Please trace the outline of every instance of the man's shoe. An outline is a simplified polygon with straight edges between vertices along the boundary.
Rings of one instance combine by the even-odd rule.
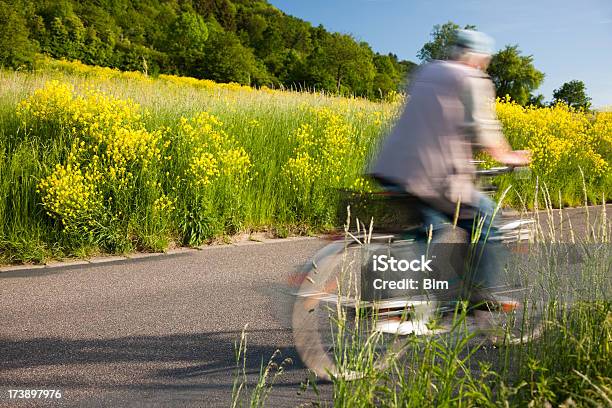
[[[517,310],[521,307],[521,302],[508,298],[501,298],[497,298],[489,299],[479,302],[473,308],[474,310],[483,311],[498,312],[509,313],[513,312]],[[473,304],[476,302],[472,302]]]
[[[424,335],[433,333],[434,332],[427,327],[427,322],[418,320],[414,321],[410,320],[403,320],[399,317],[392,316],[394,317],[385,317],[381,318],[376,322],[374,330],[383,333],[398,335],[407,335],[411,334],[418,335]]]

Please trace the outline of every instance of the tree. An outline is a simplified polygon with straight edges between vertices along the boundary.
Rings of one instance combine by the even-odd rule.
[[[461,27],[451,21],[450,21],[442,25],[435,25],[431,33],[432,40],[426,43],[420,50],[416,56],[422,61],[434,60],[445,60],[449,58],[449,52],[456,39],[456,31]],[[463,29],[475,30],[477,26],[471,25],[466,25]]]
[[[529,100],[528,105],[532,105],[536,107],[540,108],[545,106],[544,99],[544,95],[540,94],[536,94],[538,95],[532,95]]]
[[[236,34],[224,30],[213,18],[209,23],[209,39],[206,44],[204,52],[205,57],[201,64],[199,75],[219,82],[234,82],[246,85],[256,84],[259,85],[264,85],[269,83],[269,76],[263,64],[256,59],[251,50],[241,44]]]
[[[68,43],[66,44],[67,54],[68,57],[74,59],[82,59],[82,52],[85,47],[84,43],[86,34],[86,30],[80,18],[75,14],[70,14],[64,18],[64,24],[68,34]]]
[[[367,97],[379,97],[402,86],[408,72],[415,63],[398,60],[396,56],[377,56],[367,44],[346,35],[329,33],[322,25],[314,27],[308,22],[285,14],[264,0],[45,0],[0,0],[0,65],[20,66],[32,64],[35,51],[39,51],[58,58],[78,59],[87,64],[111,67],[126,70],[146,70],[152,73],[171,73],[215,80],[324,90]]]
[[[393,54],[383,55],[377,53],[374,56],[373,61],[376,68],[376,74],[373,83],[373,96],[383,98],[391,92],[398,92],[403,90],[407,83],[409,74],[412,68],[416,64],[405,61],[399,61],[397,56]]]
[[[243,43],[253,46],[263,41],[263,36],[264,32],[268,27],[268,22],[263,16],[256,14],[247,14],[241,10],[239,14],[239,26],[241,27],[239,35]]]
[[[573,80],[563,84],[560,88],[553,91],[553,104],[561,102],[575,108],[588,110],[591,105],[591,98],[586,95],[586,87],[583,81]]]
[[[536,69],[533,63],[533,56],[523,56],[518,48],[518,45],[511,46],[507,45],[504,49],[493,55],[488,71],[495,85],[497,96],[502,97],[509,95],[513,100],[522,105],[528,105],[531,100],[538,100],[532,95],[532,91],[538,88],[544,79],[544,73]]]
[[[324,90],[332,92],[336,89],[336,85],[334,75],[331,73],[326,64],[326,53],[321,44],[317,41],[315,41],[315,46],[313,50],[302,63],[293,77],[293,82],[297,84],[302,90],[302,87],[308,89]]]
[[[398,78],[397,77],[399,74],[396,70],[390,57],[383,55],[375,55],[374,59],[374,63],[377,72],[374,79],[373,88],[374,92],[379,92],[381,98],[383,97],[392,91],[397,91]]]
[[[35,44],[28,39],[29,32],[26,25],[26,20],[6,3],[0,0],[0,38],[0,66],[6,66],[16,68],[24,66],[28,67],[31,66],[36,48]]]
[[[170,27],[167,40],[167,49],[170,56],[175,62],[180,72],[192,73],[196,64],[204,58],[204,49],[209,35],[207,26],[202,17],[196,13],[190,12],[182,12]]]
[[[375,69],[372,60],[372,52],[363,44],[359,44],[350,36],[345,34],[333,33],[327,37],[324,43],[324,48],[325,62],[335,81],[336,92],[339,94],[342,88],[343,80],[351,78],[354,86],[356,81],[361,82],[362,88],[367,88],[367,83],[371,83],[375,74]]]
[[[233,31],[235,28],[237,9],[236,11],[236,6],[231,0],[197,0],[193,2],[193,6],[196,12],[208,19],[208,18],[213,17],[226,31]]]

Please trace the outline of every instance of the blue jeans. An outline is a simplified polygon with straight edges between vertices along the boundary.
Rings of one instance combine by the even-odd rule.
[[[466,231],[473,244],[469,246],[466,265],[462,268],[462,295],[475,302],[479,302],[487,300],[494,300],[490,289],[502,285],[502,266],[501,262],[504,258],[504,250],[500,244],[491,242],[492,238],[499,236],[499,231],[495,224],[494,218],[496,206],[495,202],[485,194],[478,193],[475,210],[476,215],[472,218],[461,219],[457,220],[457,226]],[[427,231],[432,230],[435,238],[435,231],[450,226],[453,221],[449,216],[423,203],[419,209],[423,223]]]

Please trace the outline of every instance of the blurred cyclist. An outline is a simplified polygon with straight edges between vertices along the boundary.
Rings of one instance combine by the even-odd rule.
[[[513,151],[503,135],[495,114],[495,95],[493,83],[485,72],[491,59],[493,40],[484,33],[470,30],[456,30],[456,41],[451,50],[449,61],[431,61],[421,66],[413,77],[408,94],[409,100],[393,131],[383,143],[381,152],[371,169],[370,173],[388,188],[407,192],[419,198],[419,209],[425,226],[435,232],[452,222],[457,214],[457,225],[473,236],[479,235],[479,245],[497,234],[493,221],[496,204],[486,195],[478,191],[474,183],[475,168],[472,162],[474,146],[484,149],[497,161],[513,166],[529,164],[529,153],[525,151]],[[499,271],[492,267],[490,250],[485,252],[471,279],[469,296],[472,301],[498,305],[504,309],[512,308],[481,288],[496,286]]]

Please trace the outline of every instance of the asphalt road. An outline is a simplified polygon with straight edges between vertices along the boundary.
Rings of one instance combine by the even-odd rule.
[[[5,399],[8,389],[54,388],[63,390],[62,402],[67,405],[96,406],[229,406],[235,373],[234,345],[247,323],[247,371],[255,377],[264,358],[266,362],[278,348],[282,357],[294,360],[275,388],[270,402],[275,405],[290,406],[310,395],[299,396],[300,384],[307,379],[307,373],[296,354],[288,321],[291,301],[286,284],[288,274],[311,257],[325,242],[317,238],[273,243],[212,247],[194,253],[150,258],[93,266],[1,273],[0,278],[0,388]],[[0,404],[10,406],[10,402],[2,398]]]
[[[308,373],[301,363],[292,344],[289,316],[292,299],[287,283],[289,274],[309,259],[326,241],[313,238],[211,247],[195,252],[93,265],[18,271],[0,273],[0,406],[18,406],[27,404],[7,400],[9,389],[62,389],[62,401],[46,402],[45,406],[203,406],[229,406],[236,369],[234,349],[244,327],[248,324],[246,368],[249,382],[254,381],[260,368],[279,349],[279,361],[286,358],[293,359],[273,389],[269,402],[275,406],[295,406],[303,402],[330,399],[331,390],[329,384],[320,384],[318,396],[310,389],[300,394],[301,384],[306,382]],[[584,234],[585,219],[583,211],[577,210],[570,217],[577,236]]]

